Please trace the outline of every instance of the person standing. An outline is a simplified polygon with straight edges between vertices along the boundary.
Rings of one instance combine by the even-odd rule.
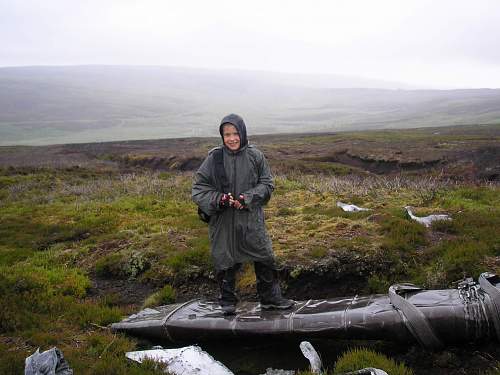
[[[248,143],[245,121],[235,113],[223,117],[219,127],[219,131],[224,145],[212,149],[196,173],[192,189],[192,198],[202,212],[209,216],[209,232],[212,258],[220,291],[219,300],[221,308],[225,314],[234,314],[238,300],[235,292],[236,274],[243,262],[254,262],[258,293],[262,309],[287,309],[294,305],[294,301],[284,298],[281,293],[272,245],[265,226],[263,207],[269,200],[274,189],[273,179],[265,155],[254,146]]]

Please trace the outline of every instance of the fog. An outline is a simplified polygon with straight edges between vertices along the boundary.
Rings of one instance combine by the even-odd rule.
[[[493,0],[463,1],[452,0],[430,1],[426,0],[392,1],[255,1],[249,2],[227,1],[200,1],[120,0],[73,2],[61,0],[38,1],[34,0],[12,1],[0,0],[0,66],[109,64],[114,65],[157,65],[223,69],[261,70],[265,71],[344,75],[398,83],[401,88],[500,88],[500,49],[497,44],[500,33],[500,2]]]

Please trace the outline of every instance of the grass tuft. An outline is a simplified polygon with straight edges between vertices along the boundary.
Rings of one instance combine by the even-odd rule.
[[[339,374],[356,371],[368,367],[377,368],[383,370],[389,374],[394,375],[413,375],[413,371],[405,366],[404,364],[398,363],[384,355],[367,349],[355,348],[342,354],[335,364],[334,374]]]
[[[381,221],[381,232],[384,236],[382,247],[387,250],[396,251],[403,254],[414,250],[418,247],[426,245],[427,241],[425,236],[426,232],[425,227],[402,216],[402,211],[396,211],[396,214],[385,216]]]
[[[176,298],[176,294],[175,290],[171,285],[167,284],[163,288],[149,296],[145,301],[142,308],[148,307],[164,305],[174,303]]]
[[[195,247],[178,253],[166,259],[165,263],[173,272],[186,275],[192,272],[200,273],[211,270],[212,265],[209,248],[205,247]],[[206,240],[198,240],[203,242]]]
[[[144,254],[140,252],[134,251],[130,253],[115,253],[106,255],[98,260],[95,265],[95,270],[97,274],[106,278],[129,279],[134,279],[149,268],[151,264]]]

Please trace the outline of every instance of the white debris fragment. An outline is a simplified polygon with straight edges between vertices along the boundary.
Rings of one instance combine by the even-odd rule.
[[[304,356],[308,359],[310,363],[311,371],[316,374],[320,374],[321,372],[322,363],[321,359],[319,355],[310,342],[306,341],[302,341],[299,346]]]
[[[410,218],[427,227],[431,226],[432,222],[437,221],[450,221],[452,220],[450,216],[445,214],[437,214],[431,215],[424,217],[419,217],[415,216],[411,210],[411,206],[405,206],[405,208]]]
[[[383,370],[375,368],[365,368],[360,370],[342,374],[345,375],[389,375],[388,373]]]
[[[25,359],[25,375],[73,375],[73,371],[65,359],[61,350],[54,346],[52,349],[40,353],[39,348],[31,355]]]
[[[295,371],[293,370],[289,370],[277,369],[267,368],[266,373],[260,375],[295,375]]]
[[[348,212],[355,212],[364,211],[368,211],[371,210],[367,208],[363,208],[352,204],[348,204],[338,201],[336,205],[341,208],[342,208],[343,211]]]
[[[234,375],[231,371],[221,363],[217,361],[210,355],[197,346],[189,346],[187,347],[172,349],[159,349],[130,352],[126,352],[126,357],[137,362],[142,363],[143,360],[148,359],[158,362],[166,363],[166,371],[171,374],[178,375],[198,375],[202,374],[221,375]]]

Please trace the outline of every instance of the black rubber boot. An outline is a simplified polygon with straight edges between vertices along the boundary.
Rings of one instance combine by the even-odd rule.
[[[230,315],[234,314],[236,310],[236,306],[238,299],[235,292],[236,274],[238,269],[240,265],[238,264],[231,268],[219,271],[216,275],[219,287],[220,292],[219,299],[219,303],[221,308],[225,315]]]
[[[259,262],[254,262],[255,271],[257,283],[257,289],[261,303],[261,308],[266,310],[275,309],[287,309],[291,307],[295,304],[295,301],[287,299],[282,296],[278,278],[277,270],[272,266]]]

